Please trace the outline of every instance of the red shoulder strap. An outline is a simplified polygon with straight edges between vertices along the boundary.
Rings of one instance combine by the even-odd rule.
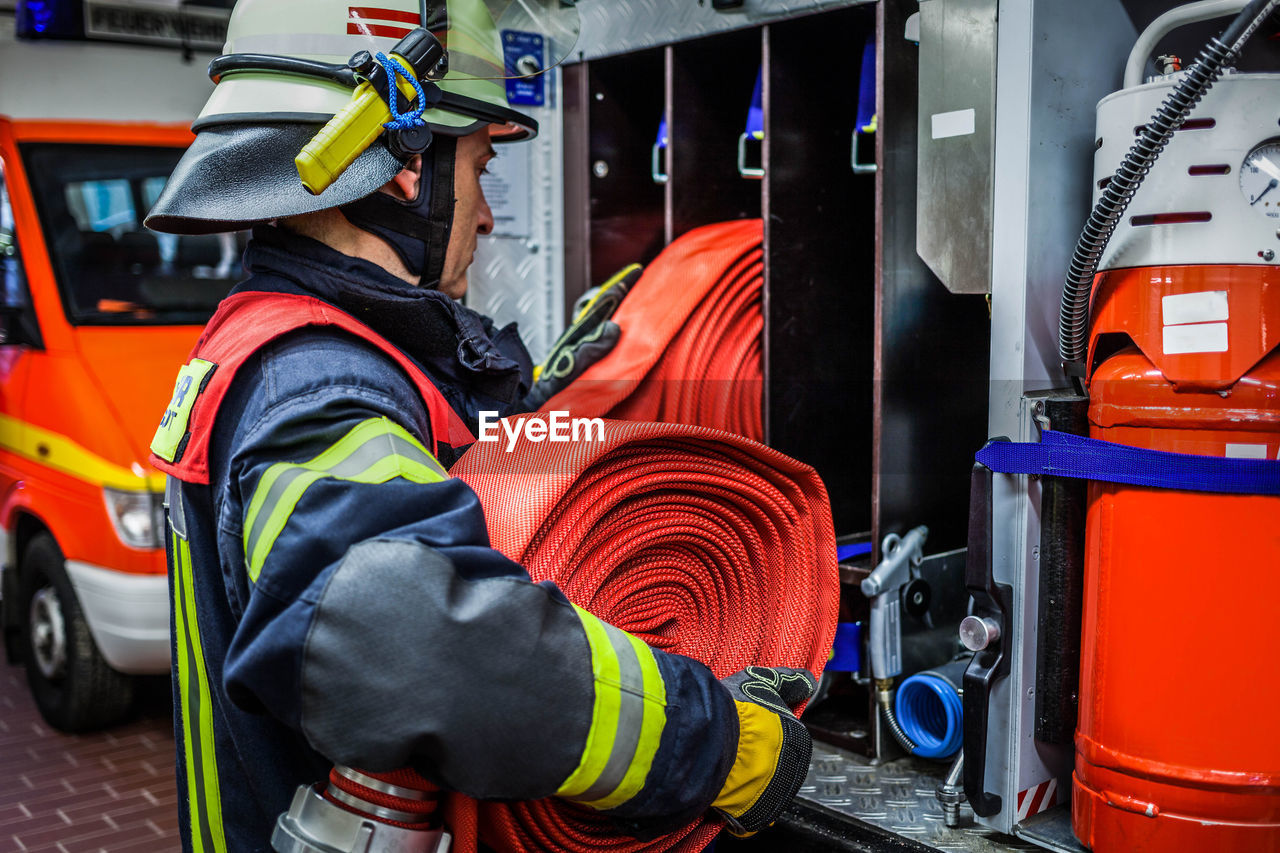
[[[161,470],[188,482],[209,483],[208,453],[213,424],[222,401],[240,367],[264,345],[292,331],[309,326],[334,326],[365,340],[395,360],[411,379],[428,409],[433,453],[437,453],[440,442],[457,448],[475,442],[469,430],[428,377],[399,349],[354,317],[313,297],[282,293],[243,292],[224,299],[197,342],[190,357],[213,365],[202,372],[203,382],[189,411],[186,428],[171,462],[152,453],[151,462]]]

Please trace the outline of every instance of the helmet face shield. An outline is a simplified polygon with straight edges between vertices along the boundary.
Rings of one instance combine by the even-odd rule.
[[[306,201],[292,191],[303,191],[293,159],[316,131],[349,106],[361,80],[347,65],[359,53],[391,55],[401,40],[424,25],[445,49],[444,59],[431,69],[413,68],[420,80],[439,88],[438,102],[420,113],[431,133],[459,137],[490,127],[494,142],[516,141],[536,136],[537,122],[508,106],[505,79],[533,76],[555,66],[570,54],[578,35],[578,10],[567,0],[379,0],[377,6],[355,6],[343,0],[238,0],[230,19],[225,53],[209,67],[217,86],[193,126],[198,136],[149,216],[147,226],[176,233],[208,233],[212,230],[232,230],[273,218],[340,206],[377,190],[398,171],[399,161],[387,151],[386,134],[370,143],[350,166],[360,178],[340,181]],[[504,50],[504,37],[514,44],[537,46],[527,51]],[[277,144],[292,148],[262,157],[265,146]],[[286,206],[273,203],[286,197],[292,200]],[[533,33],[532,40],[514,33]]]
[[[580,23],[576,6],[563,0],[422,0],[424,26],[439,39],[449,53],[449,70],[471,78],[510,79],[534,76],[560,64],[571,54],[580,33]],[[541,35],[545,57],[516,57],[514,62],[506,62],[500,36],[510,31]]]

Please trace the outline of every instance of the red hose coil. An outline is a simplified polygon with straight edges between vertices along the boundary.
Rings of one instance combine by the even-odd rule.
[[[612,318],[623,330],[615,349],[544,405],[542,411],[564,410],[578,416],[710,426],[762,440],[763,225],[759,218],[708,225],[686,233],[667,247],[646,269]]]
[[[477,443],[452,470],[480,496],[495,548],[527,567],[534,581],[553,579],[573,602],[658,648],[698,658],[722,678],[750,664],[805,667],[819,675],[827,660],[834,634],[840,592],[828,495],[814,470],[771,449],[731,433],[694,426],[606,421],[604,440],[563,444],[522,442],[509,454],[502,443]],[[553,850],[646,853],[702,851],[722,826],[706,816],[678,832],[648,842],[618,836],[609,822],[590,810],[553,799],[523,803],[479,803],[452,796],[447,809],[457,852],[473,851],[475,833],[499,852]]]

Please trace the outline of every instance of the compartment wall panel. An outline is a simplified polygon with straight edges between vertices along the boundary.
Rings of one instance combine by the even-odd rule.
[[[918,47],[902,38],[906,18],[918,5],[908,0],[884,0],[878,5],[880,41],[881,110],[878,123],[878,197],[877,250],[880,286],[876,296],[876,466],[874,488],[876,542],[889,532],[901,533],[922,523],[930,527],[929,554],[966,546],[967,506],[973,456],[986,440],[990,322],[986,300],[982,295],[950,294],[916,254],[916,224]]]
[[[766,346],[766,431],[769,444],[817,468],[831,495],[837,535],[871,529],[872,393],[874,293],[875,184],[870,176],[852,174],[850,148],[856,113],[861,47],[875,19],[870,9],[855,8],[769,25],[766,40],[768,57],[765,88]]]
[[[590,190],[591,173],[589,119],[590,111],[589,66],[585,63],[576,63],[563,66],[564,200],[565,228],[565,280],[561,324],[567,326],[572,305],[590,286]]]
[[[671,145],[669,194],[672,238],[704,224],[761,216],[761,182],[743,178],[737,171],[738,136],[745,130],[747,115],[761,58],[761,33],[756,30],[736,32],[672,46],[671,50],[670,123]]]
[[[588,287],[602,282],[619,269],[633,262],[648,263],[664,248],[665,193],[663,186],[653,182],[651,174],[651,154],[664,108],[664,50],[654,49],[591,62],[587,66],[587,95],[590,113],[587,164],[588,173],[590,238]]]

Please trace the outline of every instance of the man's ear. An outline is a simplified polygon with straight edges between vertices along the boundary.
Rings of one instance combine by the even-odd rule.
[[[422,169],[422,160],[421,155],[414,155],[405,166],[384,188],[391,195],[401,201],[411,201],[417,197]]]

